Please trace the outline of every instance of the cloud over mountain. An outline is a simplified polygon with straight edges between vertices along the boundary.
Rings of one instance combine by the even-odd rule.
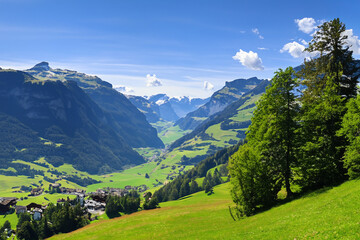
[[[163,85],[160,79],[158,79],[154,73],[153,75],[147,74],[146,79],[147,77],[147,87],[156,87],[161,86]]]
[[[204,81],[204,89],[209,91],[213,90],[214,86],[214,85],[207,81]]]
[[[128,94],[130,93],[134,93],[134,90],[132,88],[121,85],[117,85],[113,86],[114,89],[122,93]]]
[[[264,70],[264,67],[263,67],[261,58],[259,57],[257,53],[251,51],[247,52],[240,49],[236,54],[236,55],[232,57],[234,60],[238,60],[242,65],[250,69],[255,70]]]

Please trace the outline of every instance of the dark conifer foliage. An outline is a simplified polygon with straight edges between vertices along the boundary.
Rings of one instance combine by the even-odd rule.
[[[305,61],[304,65],[297,74],[290,68],[276,72],[271,84],[259,101],[246,137],[247,142],[230,158],[229,169],[231,177],[233,199],[236,204],[239,215],[252,215],[260,208],[270,207],[277,202],[277,195],[281,188],[285,189],[289,198],[292,194],[292,185],[296,184],[303,192],[337,184],[347,179],[346,167],[351,178],[359,177],[360,167],[358,143],[358,128],[359,122],[358,98],[354,99],[357,92],[357,81],[360,74],[360,64],[354,60],[347,44],[346,27],[339,19],[334,19],[319,26],[313,37],[306,51],[318,54],[313,58]],[[301,78],[300,84],[304,86],[299,88],[295,75]],[[298,89],[304,89],[299,93],[294,93]]]
[[[174,200],[202,190],[205,190],[207,185],[209,189],[214,186],[223,183],[222,177],[226,177],[228,174],[226,167],[229,157],[236,152],[239,147],[244,142],[239,142],[238,144],[231,147],[220,150],[213,155],[203,160],[199,163],[192,169],[179,176],[171,182],[167,184],[155,192],[153,196],[156,197],[159,202],[163,202],[171,200]],[[196,181],[197,178],[204,178],[202,187]],[[220,170],[215,169],[214,174],[207,172],[218,165]]]

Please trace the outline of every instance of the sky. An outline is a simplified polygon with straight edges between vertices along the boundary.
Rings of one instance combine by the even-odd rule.
[[[301,1],[191,0],[123,0],[119,1],[65,0],[0,0],[0,67],[25,70],[42,61],[48,61],[52,68],[64,68],[98,76],[117,87],[127,94],[147,96],[159,93],[165,93],[172,96],[209,97],[213,92],[224,86],[225,82],[240,78],[257,77],[270,80],[277,69],[300,65],[307,58],[313,56],[302,51],[311,39],[317,25],[338,17],[346,24],[349,43],[356,59],[360,59],[360,1],[330,1]]]

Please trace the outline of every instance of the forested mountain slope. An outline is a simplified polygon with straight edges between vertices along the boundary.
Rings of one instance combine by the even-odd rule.
[[[190,133],[180,138],[170,145],[167,158],[174,158],[174,160],[186,165],[189,164],[195,164],[208,156],[225,147],[228,147],[235,144],[240,140],[245,138],[245,133],[250,123],[251,118],[256,107],[255,103],[265,91],[266,87],[271,83],[268,81],[263,81],[258,86],[228,106],[223,110],[213,115],[206,120],[194,130]]]
[[[71,70],[63,69],[52,69],[47,62],[43,62],[36,65],[32,68],[26,71],[28,73],[40,80],[63,81],[75,81],[104,112],[108,113],[114,122],[114,126],[117,132],[120,133],[131,147],[155,147],[160,148],[164,147],[162,141],[158,138],[156,130],[147,122],[146,118],[124,95],[112,88],[111,84],[95,76],[86,75],[86,74]]]
[[[178,120],[175,125],[179,125],[181,129],[186,130],[190,129],[193,130],[198,126],[205,120],[212,115],[223,110],[230,104],[241,98],[245,94],[253,89],[260,84],[263,80],[254,77],[249,79],[238,79],[230,82],[226,82],[225,86],[221,89],[217,91],[213,94],[208,102],[196,110],[187,114],[186,116]]]
[[[77,169],[95,173],[105,172],[122,169],[123,165],[133,165],[143,163],[144,159],[130,147],[116,127],[117,123],[112,114],[103,110],[73,81],[40,81],[28,74],[20,71],[8,70],[0,70],[0,140],[1,168],[6,168],[10,166],[12,161],[19,159],[27,161],[34,161],[41,157],[45,157],[48,162],[56,166],[66,163],[74,165]]]

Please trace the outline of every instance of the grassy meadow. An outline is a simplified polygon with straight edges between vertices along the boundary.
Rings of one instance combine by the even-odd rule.
[[[304,196],[300,198],[247,218],[234,222],[230,216],[228,207],[233,205],[229,191],[230,184],[228,183],[214,187],[214,194],[209,196],[202,191],[180,200],[162,203],[160,209],[144,211],[111,220],[106,220],[95,223],[71,233],[54,236],[52,239],[119,239],[164,239],[360,239],[360,181],[350,181],[336,187],[322,189]]]

